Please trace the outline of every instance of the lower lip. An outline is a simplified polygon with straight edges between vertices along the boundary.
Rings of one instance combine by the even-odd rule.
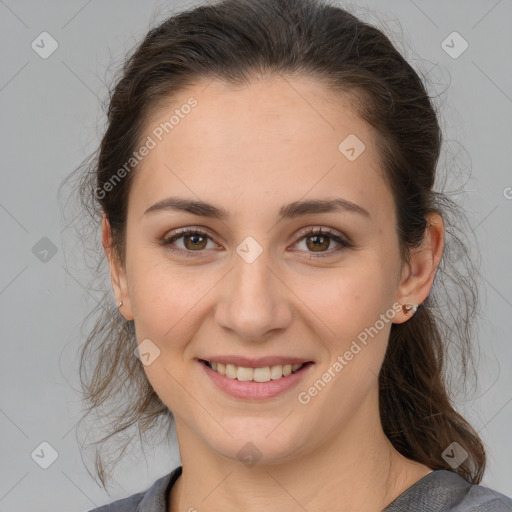
[[[240,381],[225,376],[213,370],[208,366],[199,360],[198,362],[208,376],[219,389],[225,393],[233,397],[251,400],[263,400],[277,396],[295,387],[309,371],[313,364],[308,364],[304,366],[299,370],[287,376],[261,383],[252,381]]]

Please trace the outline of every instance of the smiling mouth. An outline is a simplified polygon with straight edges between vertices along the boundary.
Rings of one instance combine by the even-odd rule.
[[[225,364],[218,362],[212,362],[204,360],[200,360],[203,364],[207,366],[212,370],[226,377],[240,381],[268,382],[271,380],[279,380],[299,371],[304,367],[314,363],[312,361],[300,364],[294,364],[276,365],[254,368],[238,366],[231,364]]]

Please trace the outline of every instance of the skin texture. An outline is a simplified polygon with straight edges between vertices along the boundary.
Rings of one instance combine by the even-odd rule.
[[[221,511],[380,510],[432,469],[404,458],[395,450],[382,431],[378,403],[378,375],[385,353],[391,325],[389,321],[307,405],[297,401],[298,392],[307,391],[350,346],[353,340],[395,304],[421,304],[429,294],[443,248],[443,225],[440,217],[432,214],[423,245],[412,253],[409,265],[400,260],[393,198],[383,179],[372,129],[354,113],[347,98],[338,95],[336,103],[325,86],[306,77],[253,78],[249,86],[237,88],[219,81],[199,83],[179,93],[171,104],[159,109],[148,123],[143,139],[193,95],[199,104],[152,149],[135,171],[128,207],[126,261],[121,265],[112,255],[108,222],[103,220],[103,242],[109,259],[113,289],[123,317],[135,322],[138,343],[148,338],[160,349],[160,356],[144,369],[154,390],[175,415],[183,472],[171,493],[169,511]],[[228,353],[256,358],[271,355],[302,357],[315,363],[297,387],[273,398],[257,402],[229,397],[213,385],[197,358]],[[349,211],[312,214],[277,222],[278,209],[295,200],[344,198],[366,209],[372,218]],[[203,200],[229,210],[229,217],[223,221],[170,210],[143,215],[152,204],[171,196]],[[192,254],[192,258],[174,253],[158,242],[182,227],[203,227],[211,237],[196,250],[190,237],[177,239],[172,246]],[[354,247],[342,248],[332,239],[315,248],[313,234],[301,239],[300,232],[307,227],[328,228],[350,239]],[[350,134],[355,134],[367,147],[355,161],[349,161],[337,147]],[[257,259],[248,264],[235,250],[248,235],[254,238],[263,250]],[[262,457],[250,468],[236,454],[249,442],[256,446]],[[406,322],[411,316],[398,311],[391,321]]]

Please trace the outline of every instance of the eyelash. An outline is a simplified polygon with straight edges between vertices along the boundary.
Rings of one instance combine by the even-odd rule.
[[[329,229],[324,230],[321,228],[310,227],[298,234],[299,238],[296,243],[300,242],[305,238],[313,236],[326,236],[342,246],[330,251],[316,253],[308,251],[311,256],[307,256],[311,259],[319,257],[327,257],[344,250],[353,247],[351,243],[337,235],[336,233]],[[165,246],[169,250],[174,253],[188,257],[195,257],[194,253],[204,251],[194,251],[178,249],[171,246],[172,243],[181,238],[192,235],[199,235],[211,239],[208,233],[200,228],[183,228],[171,236],[160,241],[161,245]]]

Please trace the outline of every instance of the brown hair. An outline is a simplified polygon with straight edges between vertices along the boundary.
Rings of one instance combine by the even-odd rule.
[[[421,79],[383,32],[336,5],[314,0],[224,0],[177,13],[150,31],[126,61],[121,76],[109,97],[108,124],[97,155],[86,163],[86,171],[80,174],[79,192],[83,205],[92,216],[95,231],[104,212],[112,229],[114,255],[124,262],[127,200],[135,168],[112,187],[105,187],[136,149],[151,113],[178,91],[200,79],[218,78],[234,85],[244,86],[257,74],[309,75],[323,81],[332,90],[350,98],[357,113],[375,130],[385,178],[394,196],[402,260],[407,261],[410,249],[422,243],[429,213],[436,212],[444,217],[448,242],[430,295],[408,322],[392,325],[387,353],[380,374],[380,411],[384,432],[399,452],[434,469],[452,470],[473,483],[480,483],[485,465],[485,451],[479,436],[452,406],[444,365],[450,346],[455,348],[462,375],[466,377],[477,301],[475,274],[460,230],[450,223],[450,215],[463,215],[446,195],[433,191],[442,138],[436,111]],[[148,383],[143,367],[133,353],[136,343],[133,323],[121,318],[108,291],[91,315],[97,315],[80,354],[80,376],[88,414],[106,407],[105,417],[113,419],[107,427],[107,434],[95,446],[136,427],[140,435],[150,431],[160,419],[170,428],[173,416]],[[454,470],[441,455],[455,441],[468,453],[468,458]],[[104,487],[109,474],[105,461],[109,456],[102,445],[96,451],[96,471]],[[86,373],[87,364],[92,365],[92,376]],[[455,264],[466,263],[462,270]]]

